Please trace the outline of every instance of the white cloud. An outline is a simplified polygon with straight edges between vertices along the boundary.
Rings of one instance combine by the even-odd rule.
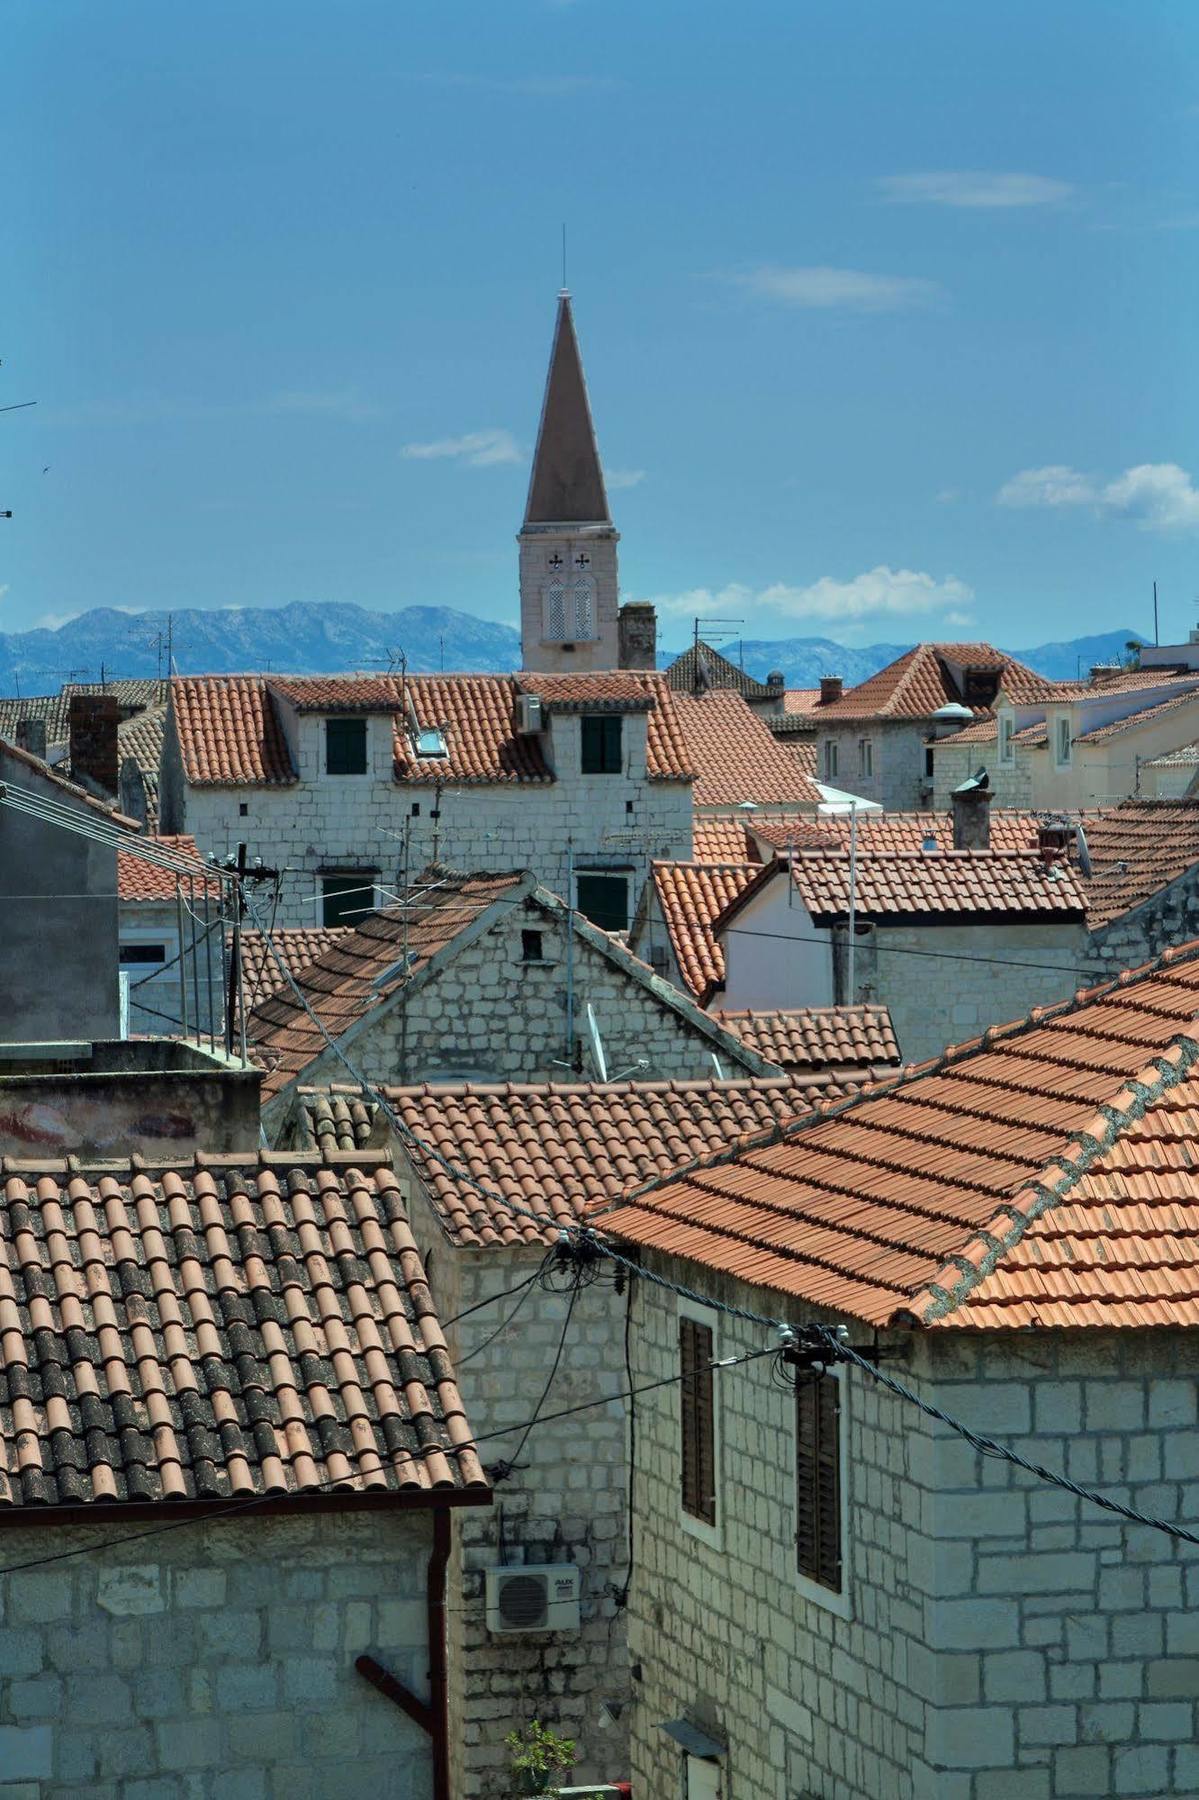
[[[612,492],[636,487],[645,479],[646,471],[642,469],[613,469],[604,473],[605,486]]]
[[[1071,196],[1075,189],[1071,183],[1040,176],[1014,173],[990,173],[975,171],[940,171],[882,178],[877,185],[884,196],[892,202],[908,204],[930,204],[972,209],[1006,209],[1058,204]]]
[[[947,505],[956,503],[961,495],[961,490],[955,487],[946,487],[939,490],[934,497],[937,504]]]
[[[407,443],[400,452],[405,458],[419,460],[453,459],[468,467],[481,467],[517,463],[525,460],[525,454],[510,431],[498,428],[477,431],[455,437],[425,442]]]
[[[1105,482],[1061,464],[1021,471],[1001,488],[997,497],[999,504],[1016,507],[1038,507],[1089,506],[1096,514],[1130,519],[1144,530],[1169,531],[1199,529],[1199,491],[1187,471],[1175,463],[1140,464]]]
[[[750,271],[731,274],[725,278],[758,297],[806,308],[839,309],[860,312],[887,312],[931,305],[944,291],[934,282],[914,277],[871,274],[867,272],[823,266],[795,267],[763,266]]]
[[[35,619],[29,629],[38,630],[56,631],[82,615],[77,611],[60,613],[46,613]]]
[[[755,619],[764,611],[773,615],[771,625],[809,621],[850,621],[868,618],[902,617],[953,610],[955,623],[963,622],[962,608],[973,599],[973,589],[953,575],[938,580],[928,573],[880,565],[845,581],[827,575],[802,588],[779,582],[757,590],[744,583],[731,583],[720,589],[696,588],[678,594],[650,596],[663,616],[690,618],[703,615]]]
[[[353,390],[330,391],[310,390],[288,390],[276,394],[266,403],[266,410],[276,414],[317,416],[335,418],[351,423],[362,423],[382,417],[383,410],[376,402],[365,400]]]

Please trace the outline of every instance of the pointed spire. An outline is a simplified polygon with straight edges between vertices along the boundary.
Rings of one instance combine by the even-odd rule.
[[[558,313],[524,523],[609,523],[607,500],[568,292],[564,288],[559,296]]]

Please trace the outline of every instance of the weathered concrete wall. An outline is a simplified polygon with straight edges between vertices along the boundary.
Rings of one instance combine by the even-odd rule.
[[[3,1536],[5,1563],[19,1563],[78,1547],[88,1552],[64,1563],[0,1577],[0,1793],[8,1800],[299,1800],[424,1799],[433,1791],[426,1734],[354,1672],[355,1656],[369,1652],[421,1696],[429,1692],[424,1576],[433,1534],[427,1512],[340,1512],[291,1518],[264,1515],[199,1523],[133,1544],[109,1542],[133,1526],[9,1526]]]
[[[638,1406],[636,1489],[637,1547],[630,1623],[631,1655],[644,1671],[634,1704],[632,1762],[635,1792],[659,1796],[678,1792],[680,1754],[659,1725],[687,1711],[728,1739],[731,1794],[785,1800],[799,1793],[842,1800],[1105,1800],[1110,1796],[1194,1796],[1199,1790],[1195,1711],[1199,1677],[1192,1548],[1150,1528],[1128,1527],[1068,1494],[980,1453],[855,1372],[843,1378],[848,1575],[843,1600],[819,1595],[795,1573],[794,1400],[772,1383],[769,1358],[717,1375],[719,1541],[707,1542],[680,1516],[678,1385],[641,1397]],[[892,1371],[956,1417],[1047,1465],[1169,1521],[1199,1518],[1199,1479],[1194,1454],[1199,1351],[1190,1333],[938,1334],[908,1342]],[[634,1376],[640,1383],[678,1373],[678,1312],[674,1296],[643,1286],[634,1307]],[[777,1315],[780,1299],[679,1264],[653,1264],[717,1297]],[[765,1330],[720,1317],[716,1356],[764,1348]],[[781,1309],[797,1321],[819,1315],[794,1303]]]
[[[598,1716],[602,1701],[628,1702],[630,1687],[624,1611],[620,1601],[627,1573],[627,1454],[624,1403],[617,1399],[576,1416],[535,1426],[518,1458],[521,1432],[487,1439],[481,1448],[486,1465],[516,1458],[520,1466],[496,1486],[494,1507],[458,1513],[449,1601],[454,1715],[463,1722],[453,1794],[463,1800],[507,1800],[505,1733],[535,1718],[578,1742],[577,1782],[628,1776],[627,1705],[619,1723],[605,1727]],[[519,1296],[495,1301],[450,1327],[447,1332],[471,1426],[480,1436],[530,1418],[562,1344],[561,1363],[543,1410],[551,1412],[622,1391],[624,1302],[607,1277],[578,1296],[567,1326],[568,1298],[533,1286],[505,1327]],[[490,1634],[485,1627],[484,1569],[506,1563],[574,1562],[582,1571],[582,1630],[576,1634]],[[413,1227],[427,1262],[432,1250],[431,1281],[440,1315],[448,1318],[517,1284],[538,1270],[545,1247],[479,1250],[453,1248],[420,1193],[410,1204]]]
[[[0,992],[3,996],[3,1038],[7,1041],[60,1041],[116,1037],[120,1031],[117,938],[116,851],[105,846],[2,805],[0,809]],[[7,754],[0,743],[0,779],[67,808],[85,822],[98,820],[95,811],[40,775],[31,765]]]

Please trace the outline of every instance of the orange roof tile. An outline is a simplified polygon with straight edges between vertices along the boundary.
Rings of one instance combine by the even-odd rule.
[[[672,689],[678,692],[695,693],[697,685],[735,690],[749,698],[764,700],[775,692],[766,684],[752,677],[740,666],[701,640],[676,657],[665,671],[666,680]]]
[[[1082,821],[1093,872],[1086,882],[1091,930],[1096,930],[1149,899],[1199,864],[1199,800],[1129,800],[1109,810],[1083,815]]]
[[[741,862],[755,860],[747,839],[746,828],[743,819],[698,815],[693,822],[693,861],[698,862]]]
[[[1156,722],[1168,713],[1179,712],[1188,707],[1199,713],[1199,690],[1193,687],[1186,691],[1132,713],[1121,719],[1079,734],[1073,741],[1086,745],[1103,742],[1124,733]],[[1184,736],[1194,730],[1194,721],[1187,719],[1185,714],[1178,722],[1178,729]]]
[[[172,705],[186,780],[193,785],[287,785],[297,781],[283,733],[261,676],[175,676],[171,681]]]
[[[788,715],[801,716],[809,715],[819,704],[821,688],[807,688],[785,689],[783,697],[783,709]]]
[[[117,882],[119,899],[128,902],[148,902],[175,901],[178,876],[174,870],[146,861],[133,852],[117,851]],[[207,880],[208,870],[191,835],[164,836],[146,841],[194,862],[194,878],[202,887],[218,885]]]
[[[753,863],[712,864],[672,862],[653,862],[652,877],[658,905],[667,930],[679,972],[689,991],[703,1004],[723,982],[725,971],[724,951],[712,934],[713,923],[761,871],[761,865]]]
[[[1190,1325],[1199,1321],[1199,1239],[1190,1205],[1199,1144],[1199,948],[1197,940],[1128,975],[945,1053],[943,1057],[728,1152],[702,1157],[690,1168],[618,1203],[596,1221],[618,1238],[698,1263],[807,1304],[824,1306],[881,1325],[903,1320],[971,1327]]]
[[[992,850],[882,851],[858,850],[854,897],[858,918],[917,921],[928,917],[991,918],[998,916],[1061,920],[1082,919],[1088,903],[1071,866],[1063,861],[1049,870],[1037,852]],[[794,884],[813,920],[823,922],[848,916],[850,861],[845,851],[801,849],[792,854]],[[765,870],[760,881],[771,878]]]
[[[344,713],[393,712],[402,707],[400,684],[393,676],[335,676],[284,677],[268,676],[265,683],[269,691],[281,697],[297,712]]]
[[[857,821],[857,843],[862,850],[919,851],[926,835],[933,832],[941,849],[953,849],[953,820],[951,810],[939,814],[926,811],[885,811],[859,814]],[[837,814],[772,816],[753,817],[748,827],[754,837],[780,850],[849,844],[851,829],[850,816]],[[998,851],[1036,848],[1041,816],[1033,812],[992,807],[990,811],[991,847]]]
[[[421,729],[443,729],[449,756],[435,759],[418,758],[405,716],[396,719],[394,746],[396,780],[408,783],[457,783],[472,784],[549,783],[553,778],[537,736],[517,734],[514,729],[515,684],[512,677],[486,675],[410,676],[405,683],[405,699]]]
[[[395,1173],[388,1167],[332,1169],[291,1159],[198,1159],[195,1169],[79,1173],[64,1165],[4,1164],[5,1229],[0,1246],[0,1509],[132,1505],[336,1492],[339,1498],[466,1489],[485,1499],[487,1489]]]
[[[815,708],[811,717],[818,728],[824,720],[853,720],[871,718],[927,718],[947,703],[969,704],[946,665],[1002,675],[1005,691],[1013,698],[1030,700],[1053,692],[1055,685],[986,643],[924,643],[913,647],[879,672],[844,693],[841,699]]]
[[[712,689],[701,695],[675,693],[673,701],[690,765],[695,771],[694,804],[702,806],[729,806],[751,801],[758,805],[790,803],[815,806],[821,798],[811,779],[739,693],[731,689]]]
[[[257,1002],[281,991],[291,992],[287,979],[278,965],[281,959],[294,978],[340,941],[350,927],[276,927],[270,936],[279,960],[272,954],[262,933],[255,929],[244,929],[242,933],[242,978],[247,1010],[252,1009]]]
[[[552,711],[622,710],[648,712],[647,737],[647,773],[650,780],[691,780],[695,765],[679,720],[676,698],[663,675],[651,672],[615,671],[576,675],[528,673],[516,678],[521,691],[542,696]]]
[[[783,1010],[713,1011],[714,1019],[771,1062],[785,1069],[864,1066],[899,1064],[900,1054],[887,1007],[876,1003]]]
[[[522,883],[531,889],[531,879],[519,873],[464,874],[430,869],[402,903],[371,914],[357,927],[349,928],[294,975],[296,985],[330,1037],[337,1040],[367,1012],[387,1001],[463,930]],[[281,982],[275,992],[259,999],[246,1024],[255,1059],[264,1069],[263,1100],[271,1099],[327,1048],[325,1036],[288,984]]]
[[[735,1081],[682,1081],[637,1083],[388,1087],[384,1095],[419,1146],[405,1146],[450,1236],[458,1243],[480,1246],[552,1241],[561,1225],[575,1222],[593,1205],[605,1202],[706,1152],[729,1147],[739,1139],[808,1109],[814,1096],[825,1099],[851,1093],[853,1085],[831,1076],[799,1083],[780,1077]],[[374,1125],[370,1110],[353,1089],[301,1091],[308,1131],[322,1152],[366,1142]],[[517,1207],[537,1215],[532,1220],[474,1191],[437,1161],[438,1155]]]

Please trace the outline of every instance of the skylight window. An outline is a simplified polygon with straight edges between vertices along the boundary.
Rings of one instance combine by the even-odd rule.
[[[449,757],[448,745],[443,731],[440,727],[414,728],[413,735],[415,754],[419,760],[445,760]]]

